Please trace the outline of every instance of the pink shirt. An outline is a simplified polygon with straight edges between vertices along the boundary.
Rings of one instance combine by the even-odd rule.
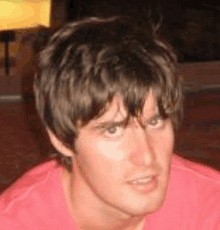
[[[164,206],[158,211],[146,217],[146,224],[143,230],[220,230],[220,173],[209,168],[188,161],[174,155],[169,186]],[[56,161],[50,161],[39,166],[27,173],[12,186],[1,195],[0,200],[0,230],[51,230],[49,229],[58,230],[64,229],[67,230],[77,230],[73,219],[68,212],[65,201],[61,178],[62,167],[56,165]]]

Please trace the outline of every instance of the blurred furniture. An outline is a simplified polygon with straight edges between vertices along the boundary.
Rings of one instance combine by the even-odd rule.
[[[15,31],[13,30],[4,30],[6,31],[1,31],[0,34],[0,41],[3,42],[4,42],[5,48],[5,74],[8,75],[9,75],[10,68],[9,53],[9,44],[10,42],[15,41]]]

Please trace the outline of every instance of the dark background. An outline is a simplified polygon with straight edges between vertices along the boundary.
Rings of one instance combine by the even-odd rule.
[[[106,17],[114,15],[130,15],[141,21],[145,20],[150,11],[151,15],[155,22],[158,22],[162,20],[161,29],[161,36],[166,37],[174,47],[177,53],[180,62],[196,62],[218,60],[220,59],[220,3],[214,0],[208,1],[203,0],[199,1],[181,0],[183,1],[167,0],[144,1],[140,0],[91,0],[93,1],[85,0],[81,1],[77,0],[68,0],[66,5],[67,13],[67,21],[71,21],[89,16],[99,16]]]

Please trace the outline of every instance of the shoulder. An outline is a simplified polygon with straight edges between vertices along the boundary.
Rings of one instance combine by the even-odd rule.
[[[30,204],[34,204],[37,206],[41,197],[47,196],[48,190],[50,190],[50,186],[53,186],[53,178],[56,174],[58,177],[58,171],[62,169],[57,165],[56,161],[50,161],[37,166],[26,173],[19,179],[13,185],[3,192],[3,193],[0,197],[0,216],[7,216],[8,219],[11,215],[15,216],[21,214],[21,210],[26,207],[26,210],[31,212]]]
[[[19,229],[26,230],[33,229],[31,230],[48,229],[76,229],[68,210],[64,194],[62,182],[62,173],[64,168],[62,166],[58,165],[56,161],[49,161],[51,162],[44,163],[34,168],[22,177],[12,186],[3,193],[0,197],[0,230]]]
[[[180,177],[185,180],[190,181],[192,180],[198,184],[208,183],[213,185],[214,186],[220,186],[220,172],[209,167],[198,163],[193,162],[176,155],[174,155],[172,164],[171,169],[171,175]]]
[[[156,212],[147,217],[149,223],[148,225],[153,229],[177,229],[186,230],[184,229],[193,230],[220,230],[220,172],[203,165],[189,161],[176,155],[173,156],[170,174],[170,178],[168,186],[167,195],[163,206]]]
[[[187,213],[189,219],[194,220],[194,224],[196,225],[196,229],[216,229],[220,228],[220,212],[219,214],[220,206],[220,172],[217,171],[209,167],[196,163],[190,161],[182,158],[178,156],[174,156],[172,165],[171,170],[171,175],[169,193],[169,199],[172,203],[176,201],[176,205],[185,209],[185,213]]]
[[[209,167],[204,165],[187,160],[175,155],[173,158],[172,167],[171,165],[170,184],[171,190],[177,190],[178,187],[178,193],[182,193],[184,190],[184,194],[192,197],[194,195],[198,201],[200,198],[200,202],[209,201],[210,203],[212,197],[220,202],[220,172]],[[209,199],[207,200],[207,196]],[[173,191],[170,192],[173,193]]]

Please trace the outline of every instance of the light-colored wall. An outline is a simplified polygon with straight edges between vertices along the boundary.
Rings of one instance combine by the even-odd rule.
[[[50,16],[50,0],[8,0],[2,1],[0,1],[0,30],[4,30],[21,28],[25,28],[34,27],[40,24],[47,26],[49,26]]]
[[[16,66],[10,68],[10,73],[7,77],[5,74],[5,68],[1,66],[0,69],[0,94],[21,94],[22,89],[24,74],[27,78],[28,72],[31,77],[31,70],[33,73],[33,63],[32,65],[33,53],[30,46],[29,47],[20,43],[22,37],[29,34],[35,31],[39,25],[49,26],[50,22],[50,14],[51,0],[4,0],[0,2],[0,30],[8,30],[13,29],[16,33],[16,40],[9,43],[9,57],[15,58]],[[5,52],[4,53],[5,45],[0,42],[0,55],[1,61],[4,60]],[[31,86],[26,85],[26,91],[30,91]],[[30,82],[33,80],[30,78]]]

